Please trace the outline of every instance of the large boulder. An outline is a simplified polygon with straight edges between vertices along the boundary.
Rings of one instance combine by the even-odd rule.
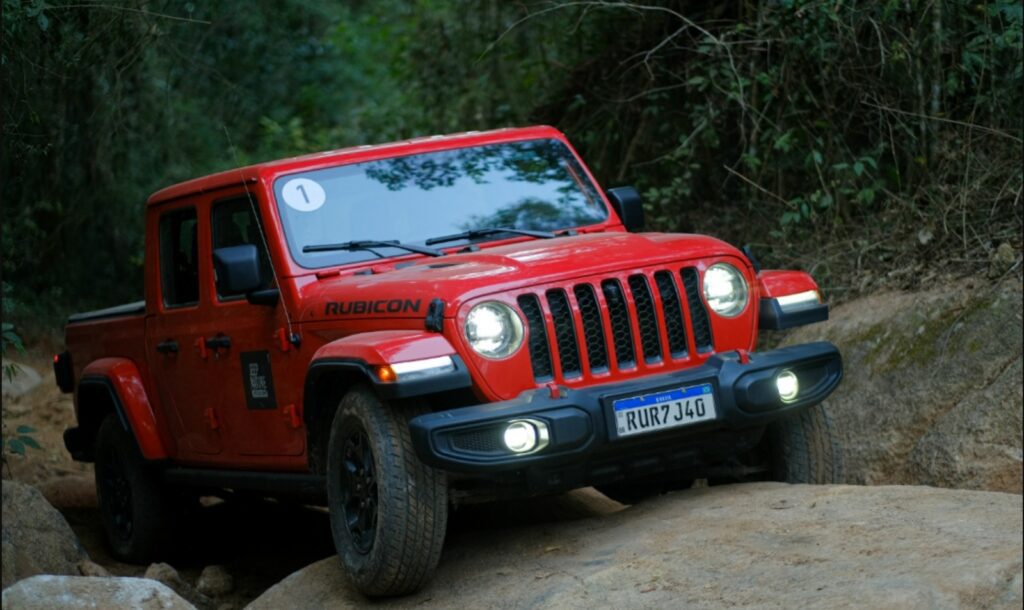
[[[76,536],[62,515],[50,505],[36,488],[10,480],[2,480],[2,583],[3,589],[21,579],[38,574],[79,575],[78,563],[89,558]]]
[[[456,519],[435,577],[423,591],[403,599],[380,601],[374,605],[422,608],[524,607],[713,608],[738,607],[978,607],[1021,608],[1022,500],[1020,495],[917,487],[795,486],[775,482],[686,490],[623,510],[568,522],[522,525],[517,514],[548,499],[485,508],[484,518],[466,528],[466,518]],[[367,600],[349,586],[337,557],[330,557],[290,575],[247,606],[249,610],[288,608],[352,608],[366,606]]]
[[[134,610],[195,610],[195,608],[163,584],[149,579],[120,577],[102,578],[41,575],[22,580],[2,592],[2,602],[4,610],[81,610],[103,608],[130,608]]]
[[[784,339],[787,344],[826,339],[836,344],[843,354],[845,379],[827,403],[844,443],[848,482],[867,484],[922,484],[946,487],[1022,492],[1022,461],[1022,289],[1016,277],[996,286],[977,279],[925,292],[881,294],[853,301],[832,310],[830,321],[796,330]]]

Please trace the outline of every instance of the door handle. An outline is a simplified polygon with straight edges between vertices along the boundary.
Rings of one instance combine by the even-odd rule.
[[[166,354],[169,353],[176,353],[179,351],[179,347],[177,341],[170,339],[156,344],[156,351]]]
[[[231,338],[225,335],[218,335],[218,336],[204,340],[207,348],[216,350],[217,349],[227,349],[231,347]]]

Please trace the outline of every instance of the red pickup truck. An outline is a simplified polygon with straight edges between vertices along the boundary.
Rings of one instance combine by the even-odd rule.
[[[94,462],[104,529],[117,558],[143,563],[168,550],[183,500],[227,491],[313,496],[329,506],[334,542],[351,581],[367,595],[401,595],[427,582],[441,554],[450,504],[554,493],[590,485],[623,502],[707,481],[777,480],[804,483],[838,482],[842,461],[831,422],[821,403],[842,380],[841,354],[828,342],[754,352],[759,329],[781,329],[828,319],[814,279],[802,272],[761,270],[751,253],[705,235],[644,233],[641,199],[630,186],[603,192],[563,134],[546,126],[422,138],[377,146],[363,146],[254,165],[173,185],[150,196],[146,210],[145,301],[69,317],[65,352],[54,358],[57,385],[75,395],[77,426],[65,431],[65,445],[75,459]]]

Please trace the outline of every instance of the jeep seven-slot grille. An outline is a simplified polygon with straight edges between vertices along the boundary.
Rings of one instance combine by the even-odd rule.
[[[698,351],[703,352],[713,350],[713,344],[709,318],[700,296],[700,282],[698,273],[695,268],[685,268],[681,272],[687,296],[693,329],[695,342]]]
[[[657,271],[654,276],[663,307],[670,351],[673,357],[680,357],[685,355],[687,351],[687,343],[685,326],[678,291],[669,271]]]
[[[518,299],[518,304],[525,317],[529,331],[528,343],[535,380],[548,380],[552,375],[552,365],[543,315],[538,298],[533,295],[521,295]]]
[[[661,359],[661,348],[657,316],[653,301],[646,278],[642,275],[631,275],[628,280],[636,311],[644,357],[646,362],[654,362]]]
[[[593,286],[589,284],[580,284],[575,286],[573,290],[580,312],[585,338],[585,344],[591,371],[602,371],[608,368],[608,357],[605,338],[604,328],[602,323],[600,306]]]
[[[546,296],[554,324],[558,355],[562,370],[562,374],[567,377],[577,376],[581,374],[580,360],[571,308],[565,291],[560,289],[547,290]]]
[[[659,361],[667,355],[673,359],[686,358],[690,349],[688,334],[699,353],[713,349],[709,317],[700,295],[699,275],[696,269],[688,267],[679,271],[667,270],[609,278],[520,295],[517,301],[523,312],[529,332],[528,346],[535,379],[546,382],[554,377],[554,362],[558,363],[564,378],[579,377],[586,372],[599,373],[613,367],[622,370],[636,368],[638,357],[648,364]],[[545,321],[545,311],[549,313],[554,335],[549,338],[550,330]]]
[[[630,368],[635,364],[634,347],[628,309],[620,282],[616,280],[605,280],[601,284],[609,315],[613,339],[614,350],[619,369]]]

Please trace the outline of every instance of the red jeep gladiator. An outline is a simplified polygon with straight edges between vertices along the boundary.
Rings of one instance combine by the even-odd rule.
[[[69,317],[65,352],[54,358],[59,388],[75,394],[77,426],[65,431],[65,445],[75,459],[94,462],[100,509],[109,543],[118,559],[143,563],[168,550],[183,499],[216,493],[298,494],[327,500],[336,549],[352,582],[366,595],[401,595],[427,582],[441,555],[450,504],[557,493],[589,485],[622,502],[691,485],[695,479],[829,483],[841,479],[841,459],[832,425],[821,403],[842,380],[838,349],[825,342],[754,352],[759,329],[783,329],[828,318],[814,279],[802,272],[761,270],[751,253],[708,236],[639,232],[644,218],[639,195],[630,186],[603,192],[563,134],[548,126],[432,137],[346,149],[255,165],[184,182],[151,195],[146,210],[145,301]]]

